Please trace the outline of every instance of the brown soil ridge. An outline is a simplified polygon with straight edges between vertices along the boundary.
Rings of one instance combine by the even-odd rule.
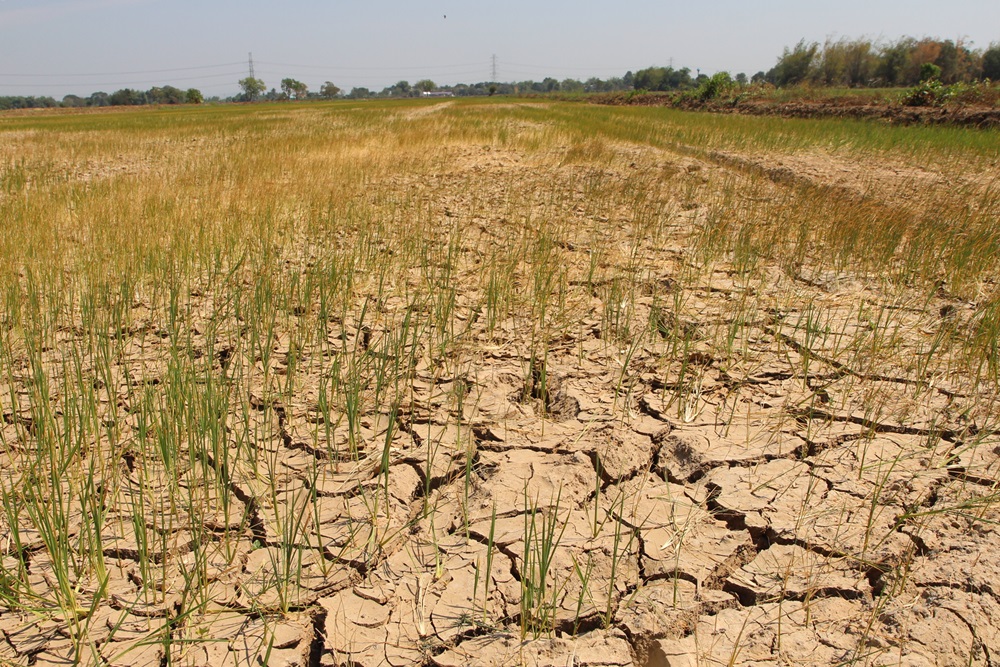
[[[1000,127],[1000,109],[980,106],[911,107],[891,102],[875,103],[854,99],[781,102],[761,99],[727,101],[680,99],[674,96],[644,93],[634,95],[620,94],[596,96],[590,99],[596,104],[642,106],[669,106],[683,110],[763,116],[776,116],[794,118],[833,118],[881,121],[896,125],[951,125],[984,129],[994,129]]]

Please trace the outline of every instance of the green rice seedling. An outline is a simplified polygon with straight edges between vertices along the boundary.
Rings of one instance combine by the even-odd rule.
[[[294,493],[289,503],[278,504],[276,495],[272,494],[279,530],[277,550],[271,550],[271,566],[274,580],[272,584],[278,603],[278,610],[285,615],[295,605],[299,604],[299,595],[304,553],[304,545],[308,543],[308,535],[310,515],[308,508],[313,498],[311,489],[301,489]]]
[[[390,505],[390,463],[392,444],[395,432],[399,410],[398,404],[393,404],[389,412],[388,421],[384,438],[379,469],[382,477],[385,505],[387,509]],[[427,473],[429,478],[430,472],[429,463]],[[427,457],[431,459],[430,452]]]
[[[630,331],[630,307],[629,300],[626,295],[626,287],[618,278],[613,278],[608,287],[607,294],[604,299],[604,314],[601,330],[606,339],[612,341],[627,340],[631,338]]]
[[[483,623],[487,623],[490,583],[492,579],[494,551],[495,547],[496,507],[494,502],[491,514],[490,529],[487,542],[487,548],[484,584]]]
[[[615,529],[611,555],[611,564],[606,597],[607,601],[602,620],[605,628],[610,628],[617,609],[617,600],[616,589],[618,582],[618,578],[623,556],[632,552],[633,543],[636,538],[636,530],[628,529],[628,537],[627,542],[622,532],[626,532],[626,528],[621,521],[615,520],[614,525]],[[624,515],[625,501],[625,496],[623,492],[618,499],[618,512],[620,516]]]
[[[620,363],[621,367],[615,390],[615,411],[620,399],[624,405],[630,404],[630,398],[636,379],[633,374],[630,374],[629,370],[637,353],[643,348],[645,341],[645,330],[643,329],[633,335],[622,352]]]
[[[595,475],[593,498],[593,506],[592,537],[596,538],[599,534],[604,522],[601,520],[600,513],[602,486],[603,467],[601,457],[597,456],[594,461]],[[607,519],[607,513],[604,518]]]
[[[566,522],[560,528],[558,515],[562,492],[560,487],[554,502],[547,512],[539,510],[536,500],[529,500],[526,484],[523,495],[525,504],[524,525],[524,546],[522,555],[520,621],[522,639],[529,633],[535,638],[554,630],[558,600],[564,584],[554,581],[553,565],[556,552],[566,528]]]
[[[352,361],[352,365],[347,371],[347,376],[340,384],[344,397],[344,413],[347,421],[348,439],[348,450],[351,458],[356,458],[359,452],[360,430],[360,423],[364,402],[365,381],[361,373],[361,369],[356,366],[357,361]]]
[[[577,577],[580,583],[580,591],[577,597],[573,629],[571,633],[575,636],[578,632],[585,602],[588,597],[592,600],[593,598],[591,591],[591,577],[593,570],[593,557],[588,552],[586,567],[581,567],[575,555],[572,555],[574,573]]]
[[[477,455],[477,447],[474,434],[471,429],[462,430],[463,424],[461,416],[463,410],[459,409],[459,418],[457,422],[457,429],[456,440],[460,447],[464,436],[465,446],[464,451],[461,506],[464,529],[467,537],[469,536],[469,510],[470,492],[472,488],[474,466]],[[463,394],[468,390],[462,389]]]

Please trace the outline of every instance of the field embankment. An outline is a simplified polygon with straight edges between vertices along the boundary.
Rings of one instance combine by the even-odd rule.
[[[680,109],[718,113],[795,118],[875,120],[899,125],[950,125],[983,129],[994,129],[1000,126],[1000,109],[994,105],[970,104],[919,106],[908,106],[891,97],[867,95],[841,95],[824,98],[821,94],[812,99],[770,99],[766,97],[735,98],[726,100],[703,100],[666,93],[610,93],[595,95],[588,99],[595,103],[617,106],[666,106]],[[903,97],[903,91],[895,91],[895,98]]]

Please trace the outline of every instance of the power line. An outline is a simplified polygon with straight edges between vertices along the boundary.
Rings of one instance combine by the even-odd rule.
[[[464,70],[460,72],[452,72],[464,74],[472,68],[481,67],[478,63],[357,67],[309,64],[281,63],[266,61],[254,61],[251,51],[248,55],[248,61],[170,68],[103,72],[32,73],[14,72],[0,73],[0,77],[21,79],[78,78],[178,73],[237,66],[248,63],[250,75],[254,76],[256,69],[255,64],[261,64],[270,66],[332,71],[355,72],[415,71],[422,70],[446,73],[452,70]],[[505,62],[505,65],[518,70],[540,70],[545,71],[562,70],[585,71],[616,71],[622,69],[631,69],[605,66],[599,67],[555,66]],[[491,79],[495,81],[498,77],[498,57],[493,53],[490,67]]]
[[[179,72],[217,68],[224,67],[230,67],[243,64],[240,62],[212,65],[205,65],[179,68],[110,72],[85,73],[41,74],[7,73],[0,73],[1,77],[36,78],[82,77],[111,76],[150,74]]]
[[[616,71],[633,69],[633,67],[616,67],[612,66],[588,67],[568,66],[536,65],[517,63],[510,63],[505,61],[505,64],[518,68],[522,68],[552,71],[568,70],[579,71]]]
[[[306,69],[318,69],[332,71],[380,72],[381,71],[416,70],[428,70],[441,71],[451,69],[456,69],[476,67],[481,67],[481,63],[470,63],[450,65],[399,66],[383,67],[352,67],[321,65],[315,65],[284,63],[280,63],[257,60],[258,64],[276,67],[284,67]]]
[[[40,83],[4,83],[0,82],[0,87],[15,87],[34,88],[92,86],[121,86],[154,84],[163,83],[162,79],[144,79],[146,80],[123,81],[102,81],[50,82],[42,84]],[[196,80],[216,79],[226,77],[239,77],[243,72],[228,72],[223,73],[189,77],[185,77],[185,81]]]
[[[465,70],[449,71],[439,71],[431,69],[422,69],[417,73],[412,73],[416,77],[429,76],[452,77],[466,75],[483,75],[483,68],[482,66]],[[314,77],[330,75],[338,79],[367,79],[377,76],[370,73],[366,74],[362,72],[341,72],[337,73],[327,69],[324,74],[311,73],[307,76]],[[268,76],[286,76],[289,74],[287,69],[280,69],[270,66],[264,67],[257,67],[256,71],[258,75],[266,78]]]

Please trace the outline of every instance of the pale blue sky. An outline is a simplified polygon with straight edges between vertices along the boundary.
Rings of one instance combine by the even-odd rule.
[[[314,91],[327,79],[346,89],[362,85],[377,90],[396,81],[429,78],[440,84],[490,80],[492,54],[496,54],[498,80],[607,77],[653,65],[684,66],[710,73],[721,70],[751,73],[771,67],[782,50],[803,38],[821,42],[828,37],[897,38],[904,35],[965,39],[980,48],[1000,39],[1000,0],[836,0],[820,3],[803,0],[717,0],[713,2],[632,0],[495,0],[489,3],[454,0],[285,0],[0,0],[0,95],[65,95],[167,84],[225,96],[237,92],[236,81],[247,73],[247,53],[253,51],[257,75],[273,88],[286,76],[304,80]]]

